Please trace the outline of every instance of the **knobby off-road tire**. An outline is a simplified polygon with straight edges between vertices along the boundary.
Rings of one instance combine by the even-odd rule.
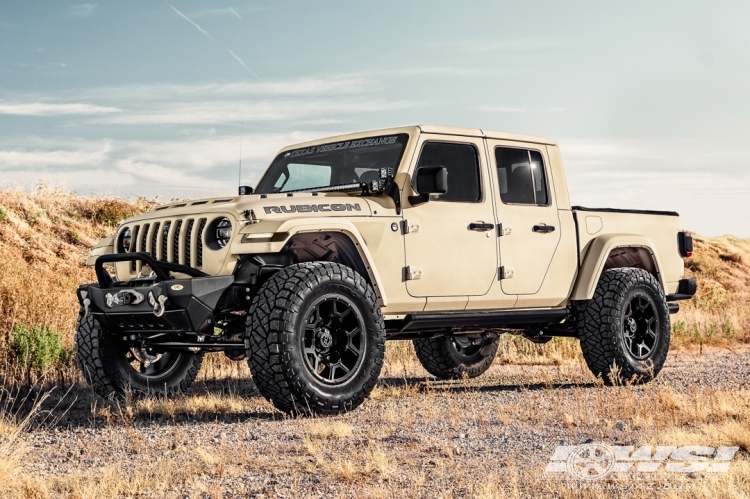
[[[363,277],[350,268],[336,263],[316,262],[292,265],[279,271],[264,284],[252,301],[247,321],[246,337],[249,341],[248,362],[254,380],[260,392],[281,411],[298,414],[336,414],[354,409],[368,397],[376,383],[382,367],[385,350],[385,330],[382,314],[373,289]]]
[[[84,318],[82,311],[78,317],[74,342],[77,363],[86,382],[91,386],[95,393],[107,400],[123,400],[126,394],[137,396],[153,394],[171,395],[186,390],[195,379],[202,363],[203,354],[179,351],[169,352],[159,357],[151,356],[146,357],[146,353],[140,351],[134,352],[146,361],[153,360],[146,367],[120,337],[105,330],[91,314]]]
[[[480,376],[490,367],[496,355],[499,343],[497,335],[486,336],[479,345],[471,345],[471,338],[461,337],[443,337],[412,340],[418,358],[423,367],[431,374],[441,379],[460,379],[464,377],[473,378]]]
[[[593,375],[602,377],[605,384],[616,384],[623,382],[645,383],[653,379],[663,367],[668,352],[670,339],[670,319],[665,296],[660,284],[653,275],[642,269],[632,268],[617,268],[604,271],[597,286],[594,296],[591,300],[576,303],[578,318],[578,332],[584,358]]]

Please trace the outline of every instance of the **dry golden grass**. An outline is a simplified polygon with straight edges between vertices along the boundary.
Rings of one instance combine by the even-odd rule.
[[[9,334],[15,324],[50,326],[61,333],[64,343],[68,346],[72,345],[73,330],[79,306],[75,296],[75,290],[79,284],[94,280],[93,270],[85,266],[85,259],[91,247],[101,238],[114,234],[118,221],[149,209],[154,203],[139,199],[134,202],[113,198],[81,198],[58,190],[41,188],[30,194],[19,190],[0,190],[0,295],[0,347],[4,353]],[[7,379],[9,370],[13,370],[6,355],[0,356],[0,370]]]
[[[698,282],[698,292],[694,299],[681,303],[681,312],[673,317],[673,343],[677,346],[683,346],[699,344],[725,346],[738,342],[750,343],[750,240],[744,240],[729,236],[708,239],[696,236],[694,240],[694,255],[686,261],[686,276],[696,278]]]
[[[28,445],[23,440],[23,434],[29,430],[34,422],[41,406],[47,398],[47,394],[43,394],[32,401],[30,409],[23,414],[14,408],[14,403],[18,395],[3,387],[0,391],[0,491],[7,490],[15,487],[20,475],[20,468],[23,461],[27,456],[30,450]]]

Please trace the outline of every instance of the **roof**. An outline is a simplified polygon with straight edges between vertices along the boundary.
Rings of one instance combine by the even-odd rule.
[[[365,131],[348,134],[327,137],[311,141],[289,145],[283,148],[281,152],[289,150],[315,146],[345,140],[354,140],[375,135],[403,133],[407,133],[412,135],[421,131],[421,133],[476,137],[484,137],[494,139],[507,140],[552,145],[557,145],[557,142],[551,139],[528,135],[479,129],[433,125],[415,125],[402,127],[389,128]]]

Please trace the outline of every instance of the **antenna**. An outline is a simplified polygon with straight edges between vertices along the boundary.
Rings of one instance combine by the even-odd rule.
[[[242,163],[242,152],[243,130],[243,122],[241,122],[240,152],[239,159],[238,183],[238,188],[242,185],[241,181]]]

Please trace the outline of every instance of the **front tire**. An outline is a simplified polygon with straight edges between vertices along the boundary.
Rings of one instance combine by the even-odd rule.
[[[416,354],[423,367],[431,374],[441,379],[460,379],[464,377],[473,378],[480,376],[490,367],[496,355],[498,347],[498,336],[494,334],[488,334],[478,338],[473,338],[461,336],[418,339],[413,340]]]
[[[172,351],[159,354],[142,349],[132,349],[116,335],[104,329],[100,323],[91,315],[84,317],[81,312],[76,325],[75,343],[76,360],[84,379],[98,395],[107,400],[123,400],[128,393],[138,396],[155,394],[170,395],[187,390],[196,377],[203,361],[203,354],[180,351]]]
[[[593,298],[585,302],[577,302],[578,320],[578,329],[583,355],[590,370],[596,376],[601,376],[605,384],[617,384],[623,381],[642,383],[652,380],[661,370],[666,360],[670,341],[670,319],[665,296],[660,284],[653,275],[642,269],[634,268],[606,269],[602,274]]]
[[[383,363],[385,348],[385,330],[382,314],[373,289],[364,278],[350,268],[336,263],[315,262],[292,265],[277,272],[262,287],[252,301],[246,325],[246,336],[249,341],[248,363],[258,390],[280,410],[289,413],[337,414],[357,408],[369,395],[376,383]]]

